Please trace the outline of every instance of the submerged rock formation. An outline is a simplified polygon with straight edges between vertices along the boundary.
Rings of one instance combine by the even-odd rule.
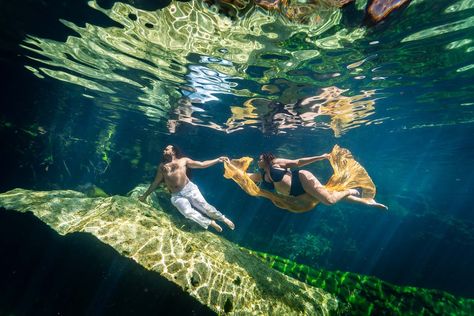
[[[140,202],[134,198],[118,196],[91,198],[82,193],[68,190],[39,192],[20,189],[16,189],[0,194],[0,206],[21,212],[31,212],[62,235],[74,232],[84,232],[91,233],[103,242],[110,245],[123,255],[131,258],[149,270],[156,272],[182,287],[187,292],[219,314],[323,315],[337,312],[338,299],[322,290],[303,283],[282,274],[272,269],[252,255],[242,250],[236,245],[210,232],[202,230],[191,231],[181,229],[178,221],[173,220],[170,215]]]
[[[189,222],[180,216],[175,217],[162,210],[170,207],[165,199],[149,198],[151,206],[140,203],[135,197],[142,193],[146,186],[141,186],[131,192],[132,197],[115,196],[107,197],[89,197],[82,193],[68,190],[39,192],[17,189],[0,194],[0,207],[21,212],[31,212],[62,235],[74,232],[90,233],[125,256],[131,258],[147,269],[158,273],[176,284],[200,302],[219,314],[234,315],[296,315],[359,314],[370,315],[401,314],[406,315],[439,314],[473,315],[474,300],[457,297],[442,291],[392,285],[377,278],[348,272],[316,270],[280,257],[243,249],[213,233],[203,230],[196,225],[189,230]]]

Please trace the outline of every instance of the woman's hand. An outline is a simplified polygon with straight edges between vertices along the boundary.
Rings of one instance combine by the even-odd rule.
[[[225,162],[230,163],[230,159],[228,157],[224,156],[218,158],[219,160],[219,162]]]

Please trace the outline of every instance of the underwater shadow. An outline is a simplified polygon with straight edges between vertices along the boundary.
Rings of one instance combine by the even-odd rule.
[[[190,296],[178,286],[156,273],[147,270],[132,260],[122,256],[111,247],[102,243],[92,235],[85,233],[75,233],[61,236],[30,213],[22,214],[0,208],[0,245],[4,259],[0,261],[0,314],[4,315],[8,314],[23,315],[27,314],[44,315],[58,314],[73,315],[79,314],[110,315],[145,315],[162,313],[176,315],[216,315],[211,310]]]

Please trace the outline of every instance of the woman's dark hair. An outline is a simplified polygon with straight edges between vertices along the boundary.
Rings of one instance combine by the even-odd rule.
[[[262,153],[262,155],[261,155],[264,162],[271,166],[272,162],[276,157],[270,152],[265,152],[267,153]]]

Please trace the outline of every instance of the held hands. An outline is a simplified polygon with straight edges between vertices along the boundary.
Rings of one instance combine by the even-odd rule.
[[[230,159],[228,158],[229,157],[223,156],[218,158],[219,162],[225,162],[230,163]]]

